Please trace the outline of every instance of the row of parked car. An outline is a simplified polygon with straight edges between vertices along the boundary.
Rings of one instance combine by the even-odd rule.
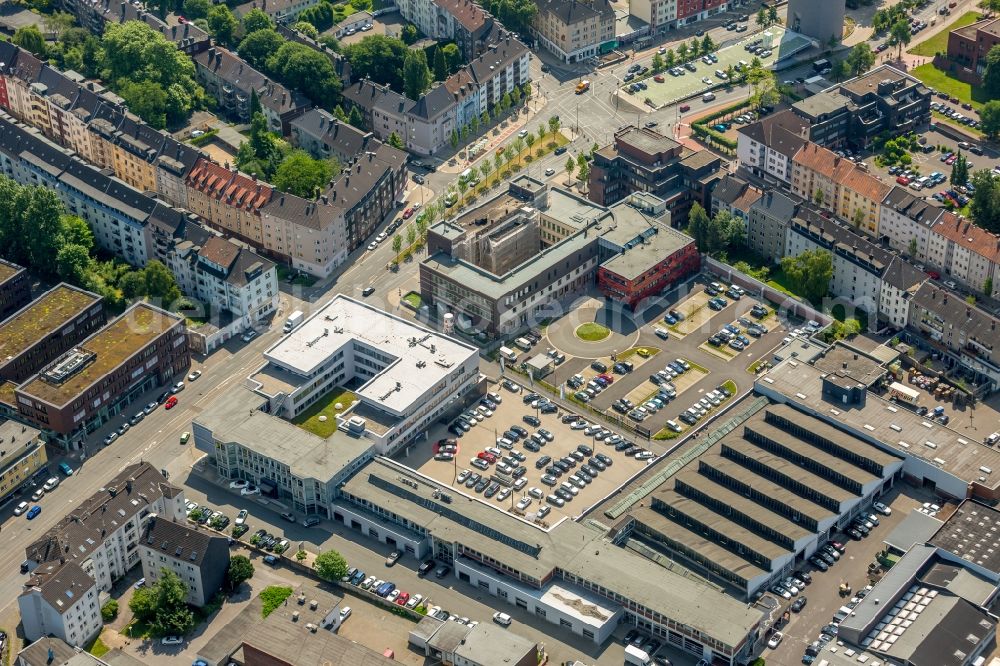
[[[482,422],[493,415],[498,406],[502,401],[502,396],[492,391],[482,398],[479,403],[460,414],[448,427],[448,431],[456,437],[460,437],[471,430],[475,425]]]
[[[697,401],[690,407],[678,416],[680,420],[689,425],[693,425],[708,415],[711,411],[720,406],[731,397],[731,390],[724,385],[719,385],[717,388],[709,392]],[[669,420],[667,426],[679,433],[679,428],[677,428],[675,422],[672,426]]]
[[[734,322],[726,325],[716,333],[710,336],[707,341],[712,346],[721,346],[725,344],[737,351],[741,351],[752,343],[749,337],[759,338],[768,332],[768,328],[759,322],[755,322],[745,317],[740,317]]]

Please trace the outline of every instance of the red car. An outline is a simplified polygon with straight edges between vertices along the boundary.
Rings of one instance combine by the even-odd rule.
[[[407,219],[411,217],[414,213],[414,209],[411,207],[412,208],[407,208],[402,215],[403,219]]]
[[[609,383],[610,384],[614,382],[614,377],[606,373],[605,373],[598,375],[598,379],[599,378]]]
[[[957,160],[957,156],[953,155],[953,156],[949,157],[945,162],[946,165],[952,165]]]
[[[178,404],[178,400],[176,396],[170,396],[166,402],[165,401],[164,408],[167,410],[171,409]]]
[[[685,112],[689,111],[691,107],[687,104],[684,104],[679,107],[680,112]]]
[[[660,83],[664,82],[664,77],[661,75],[657,75],[653,77],[655,81]]]
[[[938,280],[942,279],[941,278],[941,274],[935,271],[929,270],[925,271],[927,275],[933,279]]]
[[[907,177],[903,176],[899,176],[896,178],[896,182],[901,185],[908,185],[910,181]]]
[[[409,593],[405,592],[401,592],[394,602],[398,605],[402,606],[406,604],[410,597]]]
[[[482,451],[477,454],[477,458],[485,460],[491,464],[496,462],[496,457],[492,454],[488,452]]]

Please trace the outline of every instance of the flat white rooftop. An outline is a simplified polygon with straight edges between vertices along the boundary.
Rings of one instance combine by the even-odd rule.
[[[266,359],[305,378],[310,376],[340,350],[344,351],[345,361],[349,362],[357,347],[366,347],[387,358],[382,368],[355,393],[364,400],[402,415],[413,403],[447,377],[458,366],[479,355],[474,347],[343,295],[338,295],[264,353]]]

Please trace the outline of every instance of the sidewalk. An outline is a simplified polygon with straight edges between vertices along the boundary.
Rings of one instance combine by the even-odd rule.
[[[491,157],[495,148],[506,141],[510,136],[524,128],[531,129],[528,125],[547,105],[548,101],[544,96],[537,95],[532,97],[524,108],[528,108],[528,113],[518,113],[505,119],[506,126],[499,125],[490,130],[491,137],[498,128],[501,132],[491,139],[484,150],[475,158],[471,160],[461,158],[468,146],[457,153],[438,168],[438,172],[451,173],[460,173],[473,164],[478,162],[484,157]]]

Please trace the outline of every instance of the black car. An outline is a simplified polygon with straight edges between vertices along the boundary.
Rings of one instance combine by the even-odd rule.
[[[536,393],[527,393],[522,399],[525,404],[529,404],[537,400],[541,399],[540,395]]]
[[[543,414],[555,413],[559,410],[556,404],[549,402],[547,402],[539,407],[539,411]]]
[[[823,561],[830,566],[832,566],[836,563],[836,559],[827,553],[821,551],[815,554]]]
[[[600,461],[607,466],[611,466],[613,464],[613,460],[608,456],[602,453],[597,453],[595,457]]]
[[[569,456],[565,456],[558,461],[561,462],[566,465],[567,465],[571,468],[576,468],[577,462],[574,457]]]
[[[799,613],[806,606],[807,602],[806,596],[800,596],[791,604],[790,608],[792,612]]]
[[[450,573],[451,569],[449,566],[445,565],[437,569],[435,573],[435,578],[442,579]]]
[[[808,572],[800,570],[794,572],[794,576],[798,579],[804,581],[808,586],[812,581],[812,577]]]
[[[535,416],[531,415],[526,415],[521,418],[524,422],[534,427],[538,427],[541,423],[540,419]]]
[[[535,463],[536,469],[540,469],[548,465],[551,461],[551,457],[546,455],[539,458]]]
[[[825,562],[818,557],[814,556],[809,561],[818,569],[823,572],[828,571],[829,567]]]
[[[565,459],[561,459],[563,460],[558,460],[553,462],[552,466],[555,467],[565,473],[569,471],[573,466],[569,465]]]
[[[604,471],[608,468],[605,464],[595,457],[589,459],[587,464],[598,471]]]
[[[527,468],[522,465],[515,468],[511,474],[514,479],[518,479],[522,477],[527,472]]]
[[[573,496],[571,493],[562,488],[555,488],[552,493],[566,501],[572,500]]]
[[[554,477],[558,478],[564,473],[562,469],[554,465],[550,465],[545,469],[546,473]]]
[[[853,540],[859,541],[864,537],[861,533],[855,529],[849,528],[845,533]]]
[[[568,424],[572,423],[576,421],[578,417],[573,414],[565,414],[561,419],[562,424]]]
[[[522,438],[528,436],[528,431],[522,427],[518,425],[513,425],[508,429],[516,433]]]
[[[527,450],[533,452],[540,452],[540,446],[535,442],[531,440],[527,440],[521,445]]]
[[[432,560],[425,560],[418,568],[418,575],[425,575],[431,571],[435,567],[435,562]]]
[[[623,440],[615,444],[615,451],[623,451],[628,448],[632,446],[632,444],[624,440]]]
[[[602,362],[594,360],[591,364],[591,368],[596,371],[600,373],[606,373],[608,369],[608,366]]]
[[[587,464],[581,465],[580,472],[581,472],[592,478],[596,478],[599,472],[593,467]]]

